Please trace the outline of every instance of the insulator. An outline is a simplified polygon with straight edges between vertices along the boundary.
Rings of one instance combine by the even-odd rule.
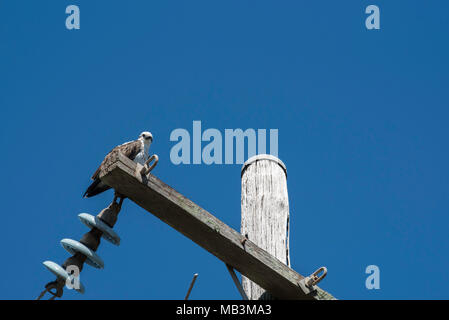
[[[103,232],[102,237],[103,238],[108,241],[115,245],[120,245],[120,237],[115,233],[111,227],[110,227],[100,219],[99,218],[86,213],[82,213],[78,215],[78,216],[81,221],[85,225],[90,228],[96,228],[102,231]]]
[[[69,253],[74,254],[78,252],[86,256],[86,263],[94,267],[99,269],[103,269],[104,267],[104,263],[102,259],[92,250],[88,248],[88,247],[77,241],[70,239],[63,239],[62,241],[61,239],[61,244],[65,250],[67,250]]]
[[[44,266],[55,275],[58,279],[47,284],[44,291],[39,295],[38,300],[48,291],[54,296],[51,299],[62,296],[62,291],[63,283],[61,279],[67,282],[67,279],[73,280],[71,276],[65,269],[71,266],[77,266],[81,272],[84,262],[96,268],[104,269],[104,262],[95,251],[97,250],[101,237],[117,246],[120,244],[120,237],[111,229],[115,223],[124,198],[120,198],[120,202],[116,202],[118,197],[117,194],[111,204],[100,212],[96,217],[86,213],[82,213],[78,215],[82,223],[92,229],[84,235],[80,242],[70,239],[64,239],[60,241],[63,248],[73,255],[69,257],[62,266],[50,261],[45,261]],[[84,287],[81,283],[79,288],[75,290],[81,293],[85,291]],[[54,292],[50,290],[56,288],[58,289]]]
[[[46,261],[42,263],[44,264],[44,266],[51,272],[59,278],[62,278],[65,282],[70,276],[66,270],[56,263],[51,261]],[[80,293],[84,294],[85,290],[84,286],[80,282],[79,284],[79,288],[75,288],[76,291]]]

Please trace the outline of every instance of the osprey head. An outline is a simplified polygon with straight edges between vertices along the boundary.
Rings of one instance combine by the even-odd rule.
[[[145,142],[152,142],[153,138],[152,134],[149,132],[145,131],[140,134],[139,139],[144,141]]]

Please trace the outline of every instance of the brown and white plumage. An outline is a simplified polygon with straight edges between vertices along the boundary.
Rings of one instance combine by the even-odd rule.
[[[153,139],[153,138],[150,132],[142,132],[137,140],[125,143],[116,147],[109,152],[91,178],[93,181],[84,194],[84,197],[87,198],[97,195],[111,188],[105,184],[100,180],[99,175],[104,165],[108,162],[108,158],[115,152],[120,152],[130,159],[134,161],[143,165],[148,158],[149,148]]]

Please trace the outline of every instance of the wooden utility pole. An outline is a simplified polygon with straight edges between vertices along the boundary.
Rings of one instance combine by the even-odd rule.
[[[241,233],[256,245],[269,253],[287,266],[290,266],[289,251],[289,205],[286,179],[287,175],[286,167],[282,161],[271,155],[257,155],[246,161],[242,168],[241,179]],[[245,276],[242,276],[242,283],[244,291],[250,300],[269,299],[273,298],[267,291]]]

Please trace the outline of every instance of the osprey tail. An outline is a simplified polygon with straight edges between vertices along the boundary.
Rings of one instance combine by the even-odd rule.
[[[99,194],[111,188],[105,184],[98,178],[97,177],[87,189],[83,196],[85,198],[89,198]]]

